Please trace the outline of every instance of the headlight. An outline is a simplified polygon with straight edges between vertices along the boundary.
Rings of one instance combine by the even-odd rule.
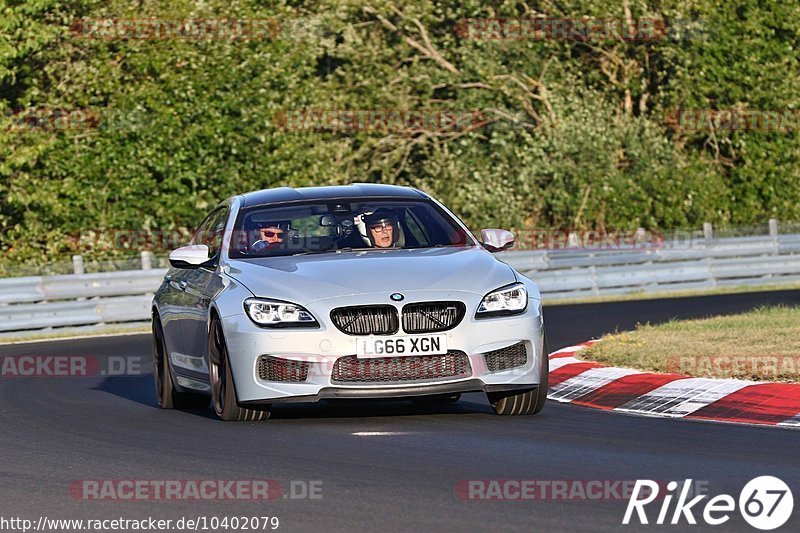
[[[476,318],[483,318],[495,316],[503,316],[519,314],[525,311],[528,301],[527,291],[522,283],[516,283],[514,284],[491,292],[484,297],[476,312]]]
[[[246,311],[251,320],[259,326],[272,327],[314,327],[319,325],[315,318],[305,309],[301,306],[285,302],[265,299],[250,298],[244,301],[244,306]]]

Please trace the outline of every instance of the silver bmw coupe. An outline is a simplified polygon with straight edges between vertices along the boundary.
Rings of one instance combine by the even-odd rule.
[[[454,402],[465,392],[484,391],[498,415],[537,414],[547,401],[548,365],[540,294],[535,283],[492,255],[513,246],[514,235],[504,230],[483,229],[479,241],[448,208],[420,190],[389,185],[355,184],[344,186],[269,189],[231,197],[215,208],[200,225],[191,243],[170,253],[170,268],[152,303],[153,371],[160,408],[208,407],[210,401],[221,420],[262,420],[268,418],[272,404],[346,398],[406,398],[419,402]]]

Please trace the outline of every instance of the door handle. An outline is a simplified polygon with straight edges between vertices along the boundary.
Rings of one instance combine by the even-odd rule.
[[[180,291],[181,290],[185,290],[187,286],[187,282],[184,280],[183,280],[179,282]]]

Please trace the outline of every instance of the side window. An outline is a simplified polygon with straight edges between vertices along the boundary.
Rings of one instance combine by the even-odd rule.
[[[218,253],[221,247],[223,239],[228,212],[227,208],[221,208],[211,213],[198,228],[193,239],[193,244],[204,244],[208,246],[209,250],[209,257],[215,257]]]
[[[197,228],[192,239],[190,244],[194,245],[199,244],[206,244],[205,240],[205,236],[208,232],[208,229],[212,220],[216,213],[216,211],[208,215],[204,220]]]
[[[216,212],[216,216],[212,217],[209,231],[207,244],[209,248],[209,257],[216,257],[221,249],[227,220],[228,210],[224,208]]]

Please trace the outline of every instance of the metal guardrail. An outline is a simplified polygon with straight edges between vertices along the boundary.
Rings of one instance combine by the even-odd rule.
[[[653,293],[730,286],[791,283],[800,281],[800,235],[775,235],[771,236],[743,237],[694,241],[689,244],[679,241],[665,242],[651,249],[607,250],[504,252],[500,258],[538,283],[544,296],[550,300],[644,292]]]
[[[668,241],[645,249],[516,251],[500,253],[498,257],[538,283],[544,297],[551,300],[641,292],[653,293],[728,286],[790,283],[800,281],[800,234],[716,239],[708,238],[692,241]],[[143,253],[143,269],[113,272],[0,279],[0,334],[24,331],[142,322],[149,320],[150,302],[165,273],[166,269],[150,269],[150,259]],[[75,260],[75,271],[82,271],[82,263]]]
[[[121,323],[148,320],[152,296],[166,273],[166,269],[157,269],[69,275],[41,276],[0,279],[0,332],[24,331],[87,325]]]

